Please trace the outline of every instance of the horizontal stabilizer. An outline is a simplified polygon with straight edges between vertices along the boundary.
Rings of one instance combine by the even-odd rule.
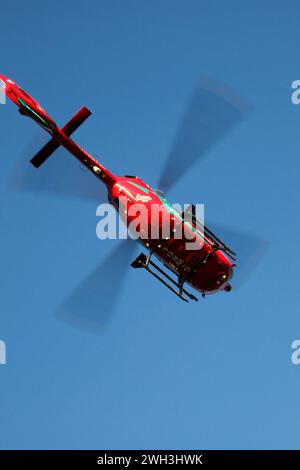
[[[34,167],[39,168],[57,149],[61,144],[53,137],[30,161]],[[61,130],[63,133],[69,137],[91,114],[91,111],[86,108],[87,107],[82,107],[78,112],[78,113],[73,116],[70,121],[69,120]]]

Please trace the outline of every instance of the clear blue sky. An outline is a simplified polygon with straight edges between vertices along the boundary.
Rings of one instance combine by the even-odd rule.
[[[192,305],[181,302],[143,272],[124,270],[124,286],[106,331],[100,335],[62,321],[55,312],[71,292],[119,243],[96,240],[96,205],[82,200],[8,192],[7,185],[16,163],[35,131],[34,124],[21,118],[12,104],[0,107],[1,131],[1,265],[0,338],[7,343],[7,365],[0,367],[0,448],[299,448],[299,409],[300,367],[290,365],[291,343],[300,336],[298,236],[299,232],[300,108],[290,103],[290,83],[300,77],[298,1],[268,3],[228,1],[63,1],[58,5],[32,0],[1,5],[1,73],[11,77],[32,93],[61,125],[84,103],[95,112],[76,134],[76,139],[88,150],[102,156],[103,163],[119,174],[137,174],[155,186],[191,90],[202,71],[239,91],[251,103],[252,111],[247,119],[220,143],[171,190],[170,200],[204,202],[210,219],[269,241],[268,249],[247,282],[238,290],[213,296]],[[103,292],[97,299],[101,311]]]

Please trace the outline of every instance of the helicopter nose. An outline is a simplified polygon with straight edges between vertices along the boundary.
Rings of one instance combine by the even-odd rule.
[[[223,284],[224,282],[229,280],[231,278],[232,272],[231,274],[231,269],[228,269],[226,272],[224,271],[218,273],[218,281]]]
[[[217,285],[219,286],[219,290],[221,288],[225,290],[225,288],[227,285],[231,285],[228,283],[232,276],[232,266],[228,265],[225,268],[224,265],[222,271],[219,271],[217,277]]]
[[[227,282],[228,276],[225,272],[219,272],[217,278],[217,282],[218,286],[219,286],[223,285],[226,280]]]

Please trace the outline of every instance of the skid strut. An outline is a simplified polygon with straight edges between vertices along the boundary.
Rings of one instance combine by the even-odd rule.
[[[185,302],[189,301],[186,297],[192,300],[199,301],[194,295],[190,293],[183,287],[185,279],[179,277],[177,282],[155,263],[151,260],[152,252],[147,255],[142,253],[130,264],[134,268],[143,268],[147,270],[151,274]],[[169,282],[165,281],[166,278]],[[155,268],[155,270],[151,268]],[[158,273],[154,271],[158,271]]]
[[[236,261],[236,253],[226,244],[221,240],[205,225],[196,218],[196,209],[194,204],[189,205],[182,214],[183,220],[193,221],[192,222],[204,235],[212,246],[213,250],[208,254],[206,259],[203,260],[206,262],[208,257],[215,251],[220,250],[227,254],[233,261]]]

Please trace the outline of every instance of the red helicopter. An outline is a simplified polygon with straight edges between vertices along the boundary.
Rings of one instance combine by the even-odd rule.
[[[194,205],[190,205],[182,214],[176,212],[165,198],[162,192],[154,189],[137,176],[117,176],[112,173],[70,138],[71,134],[92,114],[86,107],[82,107],[62,128],[58,127],[55,122],[35,100],[12,80],[1,74],[2,90],[19,108],[19,112],[24,116],[30,117],[46,131],[50,134],[51,140],[29,161],[37,169],[61,146],[66,149],[99,180],[106,186],[110,203],[122,214],[127,213],[130,208],[147,195],[143,203],[151,215],[151,209],[154,204],[160,206],[162,216],[161,225],[166,220],[171,221],[171,236],[152,240],[151,235],[139,239],[140,243],[147,249],[148,254],[141,253],[130,265],[134,268],[143,268],[160,281],[184,301],[199,299],[186,289],[186,284],[190,285],[204,296],[219,291],[231,291],[230,279],[233,273],[235,254],[222,240],[196,218]],[[189,229],[193,232],[194,242],[200,241],[201,249],[186,250],[186,237],[178,238],[172,236],[178,227],[183,225],[189,225]],[[231,117],[225,126],[230,127],[238,121],[242,115],[241,110],[235,107],[232,100],[226,103],[231,109]],[[217,94],[209,82],[202,84],[202,89],[214,100]],[[159,186],[164,189],[168,189],[172,177],[171,172],[166,172]],[[187,129],[191,125],[190,121],[191,117],[187,116],[182,127]],[[204,140],[202,152],[212,144],[209,139]],[[222,134],[225,130],[219,123],[218,133]],[[153,255],[157,258],[161,265],[153,261]],[[127,218],[128,224],[133,219]],[[148,225],[152,223],[149,217]],[[152,229],[149,225],[149,235]],[[124,206],[124,197],[127,202]]]

